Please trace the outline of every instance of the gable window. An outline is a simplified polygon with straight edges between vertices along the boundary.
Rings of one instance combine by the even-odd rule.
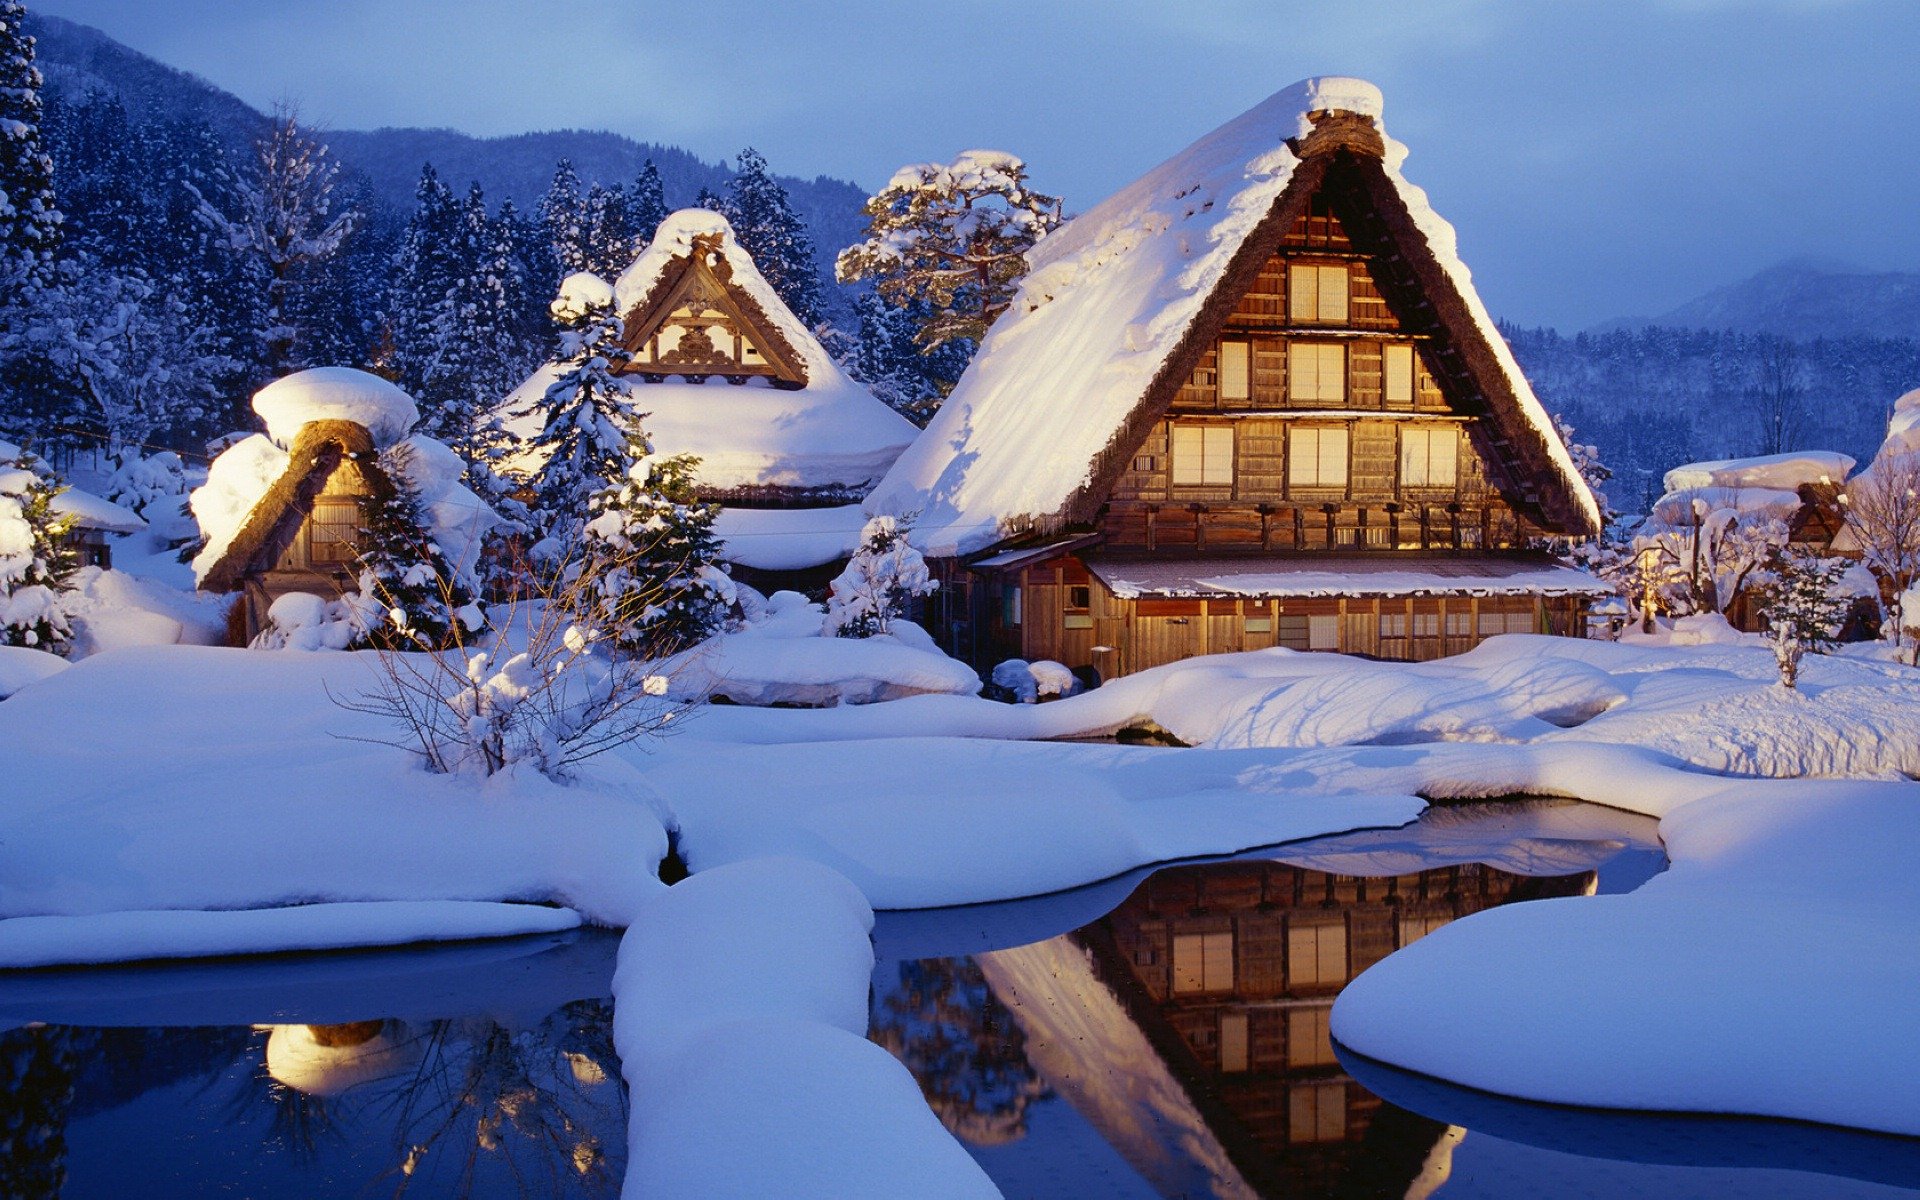
[[[1348,467],[1348,431],[1345,427],[1321,426],[1291,428],[1288,435],[1289,454],[1288,463],[1290,486],[1297,488],[1343,488],[1347,485]]]
[[[1289,270],[1289,313],[1294,323],[1345,324],[1349,318],[1349,274],[1347,266],[1290,265]]]
[[[1414,351],[1412,346],[1403,344],[1388,344],[1383,348],[1384,392],[1384,402],[1391,407],[1409,408],[1413,406],[1415,393]]]
[[[1251,397],[1251,348],[1249,342],[1242,340],[1225,340],[1220,344],[1219,361],[1219,399],[1223,401],[1245,401]]]
[[[1233,480],[1234,434],[1231,425],[1176,425],[1171,430],[1172,468],[1172,483],[1176,486],[1229,486]]]
[[[1457,481],[1458,431],[1448,427],[1408,427],[1401,430],[1401,486],[1453,488]]]
[[[1346,397],[1346,347],[1336,343],[1293,342],[1289,344],[1288,373],[1288,391],[1290,399],[1297,402],[1343,402]]]

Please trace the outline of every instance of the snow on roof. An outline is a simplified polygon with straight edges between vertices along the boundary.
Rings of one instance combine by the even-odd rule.
[[[868,518],[860,506],[856,504],[835,507],[763,509],[723,506],[713,528],[724,544],[721,556],[725,561],[742,566],[769,571],[796,570],[820,566],[850,557]]]
[[[1894,403],[1885,440],[1878,454],[1883,456],[1920,451],[1920,389],[1915,389],[1900,396]]]
[[[1032,270],[931,425],[868,499],[871,511],[922,512],[918,528],[933,554],[966,554],[986,547],[1027,522],[1051,523],[1088,483],[1110,441],[1134,413],[1246,243],[1280,200],[1302,161],[1285,141],[1314,132],[1310,115],[1341,111],[1378,121],[1383,104],[1378,88],[1362,80],[1330,77],[1296,83],[1248,110],[1042,240],[1029,255]],[[1599,508],[1471,284],[1470,274],[1457,256],[1454,230],[1399,173],[1406,150],[1381,132],[1384,172],[1487,347],[1524,421],[1538,437],[1575,509],[1597,531]]]
[[[97,495],[65,484],[65,488],[49,505],[55,514],[71,518],[73,527],[112,533],[132,533],[146,528],[146,521],[131,510]],[[27,455],[22,446],[0,439],[0,493],[17,494],[31,481],[28,471],[5,467]]]
[[[1840,484],[1857,464],[1855,458],[1838,452],[1812,450],[1744,458],[1713,460],[1682,465],[1667,472],[1663,482],[1668,493],[1704,488],[1763,488],[1796,491],[1802,484],[1817,483]]]
[[[694,252],[694,237],[713,239],[731,272],[730,284],[751,299],[803,363],[808,381],[801,389],[780,389],[759,378],[737,386],[716,377],[698,385],[678,376],[648,384],[631,375],[633,400],[658,455],[693,454],[702,459],[695,476],[704,490],[719,491],[750,487],[867,489],[879,480],[919,430],[840,371],[821,343],[781,300],[735,237],[724,216],[704,209],[686,209],[672,214],[611,290],[617,310],[627,315],[647,297],[674,261]],[[540,432],[539,401],[564,368],[549,362],[511,393],[500,410],[509,429],[525,439]]]
[[[1465,555],[1415,559],[1369,555],[1314,555],[1311,559],[1277,560],[1270,557],[1163,560],[1081,555],[1089,570],[1120,598],[1227,596],[1292,597],[1385,596],[1606,595],[1615,589],[1587,572],[1543,559]]]
[[[393,383],[359,369],[335,366],[311,368],[277,379],[256,393],[251,404],[277,446],[289,447],[303,425],[317,420],[347,420],[368,429],[377,448],[384,449],[405,438],[420,417],[412,397]]]

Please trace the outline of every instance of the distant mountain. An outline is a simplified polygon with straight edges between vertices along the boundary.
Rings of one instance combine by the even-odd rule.
[[[544,194],[559,158],[571,158],[584,183],[626,184],[651,157],[661,174],[668,204],[678,207],[692,204],[702,187],[720,194],[733,171],[726,163],[708,162],[682,148],[643,142],[612,132],[568,130],[481,139],[448,129],[389,128],[370,131],[323,130],[323,136],[345,169],[363,177],[378,198],[402,215],[409,211],[422,165],[431,161],[445,181],[459,190],[479,181],[493,205],[510,198],[525,212]],[[153,60],[89,26],[32,13],[26,27],[38,40],[37,59],[46,77],[50,104],[83,103],[89,93],[114,93],[136,119],[186,115],[205,121],[232,150],[244,151],[266,120],[263,114],[208,81]],[[834,255],[861,235],[866,191],[852,183],[821,176],[810,179],[780,175],[796,210],[810,225],[823,273],[830,278]]]
[[[1795,259],[1710,292],[1658,316],[1609,321],[1588,331],[1598,333],[1654,327],[1697,329],[1774,334],[1798,340],[1855,336],[1887,338],[1920,338],[1920,272],[1871,272]]]

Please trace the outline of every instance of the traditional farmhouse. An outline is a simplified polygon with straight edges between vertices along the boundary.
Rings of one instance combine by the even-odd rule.
[[[1032,253],[1032,271],[935,420],[868,501],[873,510],[918,514],[916,539],[943,562],[932,619],[949,651],[981,662],[1001,655],[1051,659],[1117,676],[1197,653],[1280,646],[1419,660],[1458,652],[1497,632],[1581,633],[1589,600],[1610,590],[1587,574],[1558,565],[1535,547],[1599,533],[1601,512],[1455,256],[1454,232],[1398,170],[1406,151],[1383,132],[1379,91],[1358,79],[1317,79],[1281,91],[1046,238]]]
[[[697,482],[703,498],[724,504],[717,528],[736,574],[756,585],[821,586],[851,551],[865,520],[858,504],[914,438],[917,428],[842,373],[816,337],[779,298],[736,238],[723,215],[690,208],[668,216],[648,246],[610,289],[632,359],[624,370],[656,454],[698,456]],[[501,408],[509,428],[525,439],[539,433],[539,401],[564,368],[548,363],[518,388]]]
[[[252,404],[268,431],[236,442],[212,462],[207,483],[190,496],[190,506],[206,540],[193,565],[202,591],[242,593],[229,618],[230,642],[247,646],[269,627],[268,613],[276,601],[296,593],[332,600],[357,588],[367,502],[393,493],[391,470],[403,470],[441,551],[464,573],[476,561],[482,536],[498,520],[487,505],[459,482],[464,467],[451,450],[426,438],[408,436],[419,415],[411,398],[390,382],[354,368],[325,367],[306,370],[275,381],[256,395]]]

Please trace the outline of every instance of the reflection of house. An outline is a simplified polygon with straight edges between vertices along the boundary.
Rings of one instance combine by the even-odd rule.
[[[825,583],[831,565],[849,554],[864,520],[857,504],[917,433],[913,425],[840,371],[812,331],[781,301],[721,215],[700,208],[670,214],[646,248],[612,287],[612,301],[624,321],[623,343],[633,357],[621,372],[634,385],[631,396],[656,454],[699,457],[694,480],[701,497],[724,505],[717,528],[736,573],[753,583]],[[501,407],[511,429],[525,438],[539,432],[541,398],[563,369],[548,363],[518,388]]]
[[[947,574],[933,617],[961,656],[1047,658],[1119,675],[1195,654],[1281,646],[1419,660],[1462,651],[1490,634],[1521,631],[1581,634],[1587,600],[1610,589],[1528,550],[1538,542],[1598,534],[1599,508],[1454,255],[1453,232],[1398,172],[1403,149],[1382,132],[1379,92],[1361,80],[1319,79],[1278,93],[1044,239],[1031,255],[1035,268],[933,423],[879,486],[873,506],[921,513],[919,537]]]
[[[1579,893],[1590,874],[1534,879],[1467,864],[1375,879],[1335,875],[1265,861],[1162,869],[1106,918],[1063,940],[981,956],[984,971],[1027,1030],[1030,1053],[1060,1057],[1046,1073],[1151,1180],[1208,1179],[1207,1192],[1218,1195],[1371,1195],[1383,1172],[1395,1186],[1380,1194],[1401,1195],[1426,1166],[1445,1127],[1383,1105],[1340,1070],[1328,1034],[1328,1015],[1338,990],[1372,963],[1461,916],[1516,899]],[[1059,1010],[1083,1007],[1089,993],[1100,993],[1131,1026],[1124,1034],[1151,1048],[1152,1062],[1077,1062],[1123,1036],[1109,1029],[1094,1037],[1060,1024]],[[1102,1094],[1088,1101],[1054,1076],[1083,1081]],[[1171,1145],[1190,1158],[1184,1167],[1169,1162]],[[1151,1129],[1178,1131],[1178,1136],[1143,1137]],[[1036,1035],[1032,1022],[1059,1026]],[[1168,1079],[1184,1094],[1168,1099]]]

